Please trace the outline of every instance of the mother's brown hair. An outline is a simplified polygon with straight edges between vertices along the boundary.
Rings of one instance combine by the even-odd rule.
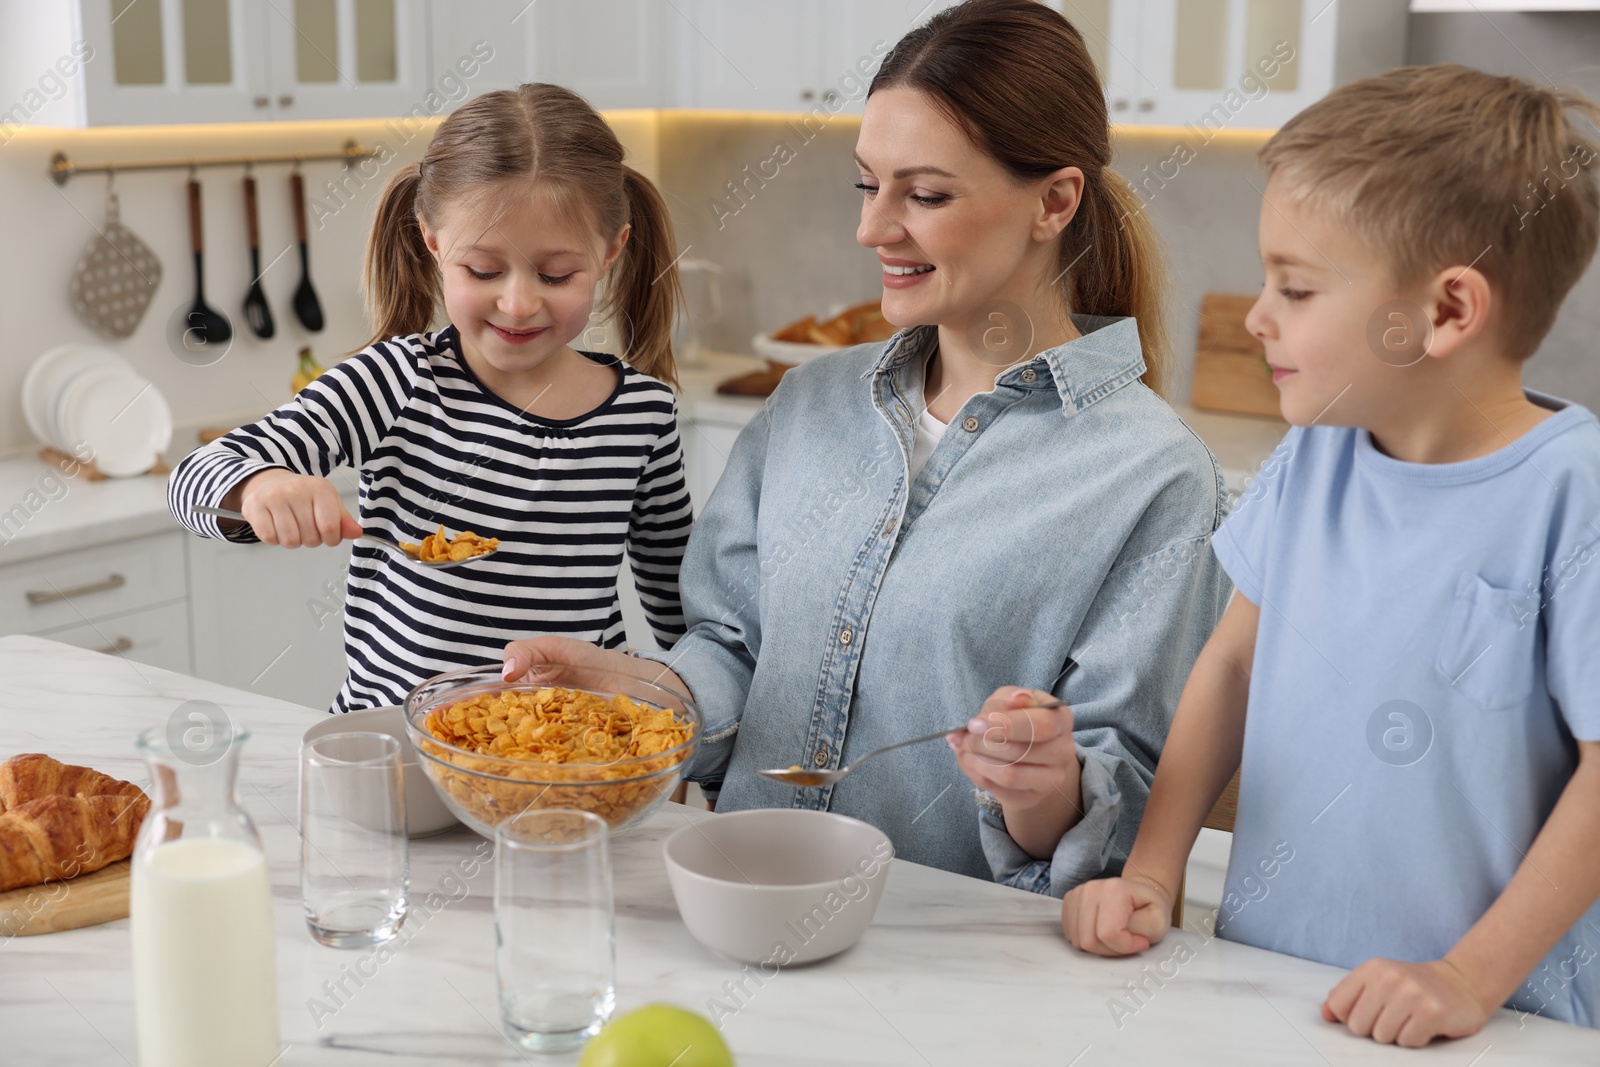
[[[623,163],[624,151],[613,131],[589,104],[572,91],[551,84],[533,83],[483,94],[455,111],[439,125],[420,163],[403,167],[381,193],[367,250],[363,278],[374,335],[370,343],[430,328],[440,299],[440,276],[417,221],[420,216],[436,227],[447,204],[477,203],[500,188],[517,192],[535,185],[559,207],[586,221],[607,245],[628,225],[631,234],[607,279],[605,311],[620,312],[624,358],[638,370],[676,386],[676,373],[670,342],[674,313],[681,300],[671,223],[663,197],[646,177]],[[492,223],[498,212],[485,210],[485,223]]]
[[[897,86],[924,92],[967,136],[1021,182],[1033,182],[1071,165],[1082,169],[1085,179],[1081,204],[1060,240],[1057,260],[1058,284],[1067,307],[1075,313],[1135,317],[1147,368],[1142,380],[1159,394],[1168,383],[1171,358],[1162,307],[1166,276],[1156,235],[1131,187],[1110,169],[1110,130],[1100,77],[1078,31],[1059,13],[1033,0],[971,0],[943,11],[905,35],[886,57],[867,94]]]

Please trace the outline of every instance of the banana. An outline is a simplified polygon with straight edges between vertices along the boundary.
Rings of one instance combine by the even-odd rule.
[[[313,357],[311,348],[307,346],[300,349],[298,356],[298,367],[291,380],[292,392],[297,393],[325,371],[325,368],[317,364]]]

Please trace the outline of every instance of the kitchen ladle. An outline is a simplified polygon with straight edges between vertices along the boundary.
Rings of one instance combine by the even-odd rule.
[[[187,316],[187,332],[198,336],[199,343],[206,346],[224,344],[231,339],[232,329],[229,320],[205,303],[203,281],[203,238],[200,182],[192,176],[188,183],[189,205],[193,256],[196,280],[195,301]]]

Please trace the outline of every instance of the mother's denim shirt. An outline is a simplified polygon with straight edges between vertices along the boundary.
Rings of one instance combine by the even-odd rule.
[[[902,858],[1057,896],[1086,879],[1118,871],[1133,841],[1181,687],[1232,591],[1208,544],[1225,511],[1220,473],[1208,449],[1162,399],[1138,381],[1144,366],[1134,319],[1073,316],[1084,336],[1000,372],[994,390],[968,399],[918,475],[908,481],[908,459],[936,328],[923,327],[815,360],[791,371],[738,439],[690,539],[680,578],[688,633],[669,651],[642,654],[671,666],[692,690],[706,720],[689,778],[721,787],[718,810],[790,806],[842,812],[882,828]],[[995,688],[1009,683],[1053,691],[1072,707],[1086,813],[1047,860],[1033,860],[1010,839],[995,798],[973,788],[944,743],[926,743],[889,753],[833,787],[795,790],[752,773],[766,767],[838,767],[883,744],[966,722]],[[1078,668],[1061,682],[1069,657]]]

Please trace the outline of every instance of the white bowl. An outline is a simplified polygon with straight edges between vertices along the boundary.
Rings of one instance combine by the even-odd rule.
[[[894,847],[878,828],[839,814],[799,809],[757,809],[699,819],[673,833],[663,845],[669,881],[681,915],[690,932],[707,947],[740,962],[777,966],[816,962],[851,948],[867,929],[883,892]]]
[[[340,715],[327,715],[304,732],[303,741],[309,741],[322,736],[346,732],[377,732],[396,737],[400,741],[406,812],[407,834],[411,838],[425,837],[440,833],[457,824],[458,820],[445,806],[420,765],[420,756],[406,734],[403,709],[397,706],[358,710]]]
[[[757,355],[770,361],[795,366],[824,355],[843,350],[844,346],[780,341],[773,339],[771,334],[757,334],[752,340],[752,347]]]

